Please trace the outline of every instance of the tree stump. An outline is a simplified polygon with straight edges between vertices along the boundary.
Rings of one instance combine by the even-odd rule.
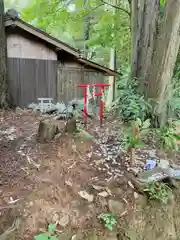
[[[76,119],[72,118],[73,119],[70,119],[66,122],[65,131],[69,133],[71,133],[75,132],[77,128],[76,123]]]
[[[64,121],[56,120],[48,118],[49,119],[42,120],[40,121],[37,136],[37,141],[41,143],[42,143],[53,140],[56,134],[60,133],[65,131],[65,123]]]

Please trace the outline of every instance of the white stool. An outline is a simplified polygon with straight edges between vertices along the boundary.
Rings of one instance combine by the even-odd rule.
[[[38,104],[41,112],[43,113],[48,110],[52,107],[52,103],[53,99],[51,98],[38,98]]]

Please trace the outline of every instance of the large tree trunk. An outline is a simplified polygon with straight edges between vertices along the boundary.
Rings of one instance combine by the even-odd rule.
[[[8,82],[7,76],[8,78],[7,67],[7,46],[5,33],[4,18],[4,1],[2,0],[0,0],[0,108],[8,108],[9,102]]]
[[[132,36],[132,62],[131,64],[132,68],[131,73],[131,78],[137,78],[140,82],[140,90],[142,94],[144,89],[144,84],[147,80],[149,69],[151,65],[152,58],[154,46],[154,42],[157,30],[157,23],[159,12],[159,0],[134,0],[131,2],[132,6],[131,28]]]
[[[139,86],[140,86],[141,93],[145,94],[146,98],[153,100],[153,113],[157,116],[161,126],[165,124],[167,119],[167,106],[169,98],[169,85],[170,85],[174,67],[176,60],[180,42],[179,29],[180,31],[180,0],[168,0],[166,6],[164,15],[160,23],[160,15],[159,0],[134,0],[132,3],[132,71],[131,73],[133,78],[137,78],[140,82]]]
[[[157,115],[159,116],[160,124],[163,125],[166,123],[167,117],[167,108],[169,99],[170,87],[174,68],[176,61],[179,48],[180,44],[180,0],[169,0],[166,6],[164,16],[160,27],[160,31],[157,38],[156,42],[151,66],[149,72],[148,80],[148,84],[146,90],[146,96],[155,100],[155,110]]]

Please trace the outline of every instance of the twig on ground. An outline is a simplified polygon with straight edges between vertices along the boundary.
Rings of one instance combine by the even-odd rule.
[[[10,234],[18,228],[20,224],[20,219],[18,218],[13,222],[12,226],[7,229],[4,233],[0,235],[0,240],[6,240],[6,239],[8,236]]]

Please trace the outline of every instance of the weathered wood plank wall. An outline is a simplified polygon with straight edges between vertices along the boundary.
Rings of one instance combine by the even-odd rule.
[[[27,107],[27,105],[33,102],[36,102],[38,97],[50,97],[56,100],[56,77],[57,61],[47,60],[43,60],[12,58],[8,58],[8,65],[9,83],[10,91],[12,98],[14,104],[21,107]]]
[[[51,49],[43,43],[34,39],[30,36],[24,33],[20,32],[16,29],[11,29],[11,33],[7,33],[7,53],[9,58],[23,58],[34,59],[53,60],[57,60],[57,53]]]
[[[29,103],[36,102],[38,97],[46,97],[53,98],[55,102],[59,101],[60,102],[62,101],[66,103],[71,100],[75,98],[81,98],[84,96],[82,88],[78,88],[78,84],[85,84],[100,83],[104,82],[104,77],[102,74],[91,71],[92,70],[85,69],[81,66],[72,66],[67,64],[63,65],[54,60],[48,60],[26,59],[18,58],[8,58],[8,63],[9,83],[10,91],[14,104],[21,107],[27,107]]]
[[[57,87],[57,91],[58,97],[57,96],[58,101],[62,101],[67,102],[75,98],[83,98],[84,94],[84,89],[82,88],[78,88],[79,83],[80,84],[84,84],[103,83],[104,81],[104,76],[100,73],[95,72],[87,69],[82,68],[84,67],[79,68],[71,67],[71,68],[66,66],[62,68],[61,64],[58,68],[57,79],[57,83],[58,83]],[[98,93],[98,89],[96,89],[97,91]]]

